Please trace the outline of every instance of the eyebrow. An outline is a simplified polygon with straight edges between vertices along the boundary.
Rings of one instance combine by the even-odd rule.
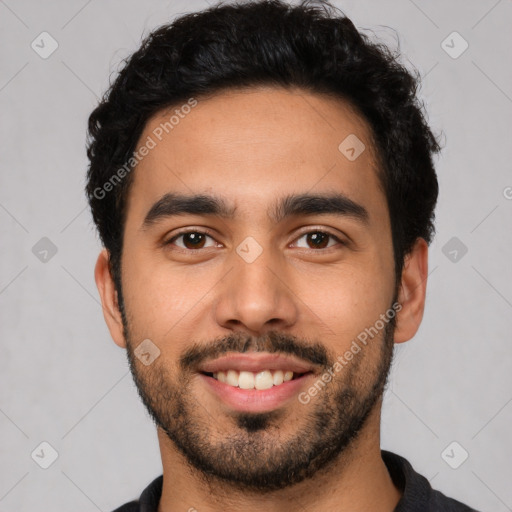
[[[367,209],[342,193],[322,194],[306,194],[288,195],[282,198],[269,209],[268,216],[273,222],[278,223],[290,217],[297,216],[328,214],[351,218],[364,225],[369,225],[369,215]],[[167,193],[154,203],[144,218],[142,229],[146,229],[158,222],[174,216],[185,215],[216,216],[225,219],[234,219],[236,212],[236,206],[230,206],[223,198],[211,195],[198,194],[194,195],[188,195],[173,193]]]

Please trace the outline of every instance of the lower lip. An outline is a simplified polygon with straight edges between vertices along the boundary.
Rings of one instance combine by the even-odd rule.
[[[307,373],[298,378],[284,382],[281,384],[265,390],[258,390],[254,389],[246,390],[223,383],[212,377],[202,374],[198,375],[201,379],[210,390],[227,405],[231,408],[239,411],[248,412],[267,412],[281,407],[299,394],[300,390],[306,386],[309,379],[313,374]]]

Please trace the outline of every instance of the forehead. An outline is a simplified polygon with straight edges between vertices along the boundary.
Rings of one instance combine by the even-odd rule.
[[[369,126],[350,106],[338,99],[301,90],[287,90],[261,87],[250,89],[223,92],[207,99],[197,99],[197,104],[184,102],[157,113],[147,123],[137,145],[153,146],[137,165],[130,193],[128,213],[144,214],[152,204],[168,192],[195,193],[212,193],[223,196],[231,196],[238,212],[249,214],[287,193],[339,191],[358,202],[368,204],[370,209],[385,209],[385,201],[377,176],[376,163]]]

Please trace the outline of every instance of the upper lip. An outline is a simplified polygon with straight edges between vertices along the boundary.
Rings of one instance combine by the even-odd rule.
[[[281,354],[257,353],[246,353],[242,354],[230,354],[201,364],[199,368],[199,372],[210,373],[215,373],[219,371],[224,371],[231,370],[257,372],[265,370],[273,370],[292,371],[295,373],[306,373],[314,370],[314,366],[306,362],[295,357]]]

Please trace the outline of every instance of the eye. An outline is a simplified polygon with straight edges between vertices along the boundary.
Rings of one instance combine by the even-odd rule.
[[[336,244],[329,245],[329,238],[341,244],[342,246],[346,244],[336,236],[328,232],[320,230],[314,230],[302,234],[297,240],[298,241],[306,237],[306,244],[312,244],[312,246],[306,247],[302,246],[301,248],[312,249],[312,250],[323,249],[329,248]]]
[[[175,245],[179,248],[187,251],[191,251],[218,246],[212,235],[208,231],[191,230],[179,232],[163,244],[166,245]],[[309,246],[299,246],[297,247],[313,250],[319,250],[331,247],[337,243],[329,244],[329,239],[342,245],[346,244],[336,236],[326,231],[316,229],[302,234],[295,243],[299,243],[297,242],[306,237],[306,242]],[[213,241],[213,245],[206,245],[207,238]],[[181,244],[175,242],[182,239]]]
[[[214,239],[207,232],[195,230],[191,230],[187,231],[183,231],[177,234],[167,241],[164,245],[177,245],[179,248],[187,250],[193,250],[202,249],[208,246],[205,246],[205,242],[208,238],[214,241]],[[174,244],[174,242],[182,237],[182,245],[178,244]],[[214,244],[208,247],[215,247],[215,242]]]

